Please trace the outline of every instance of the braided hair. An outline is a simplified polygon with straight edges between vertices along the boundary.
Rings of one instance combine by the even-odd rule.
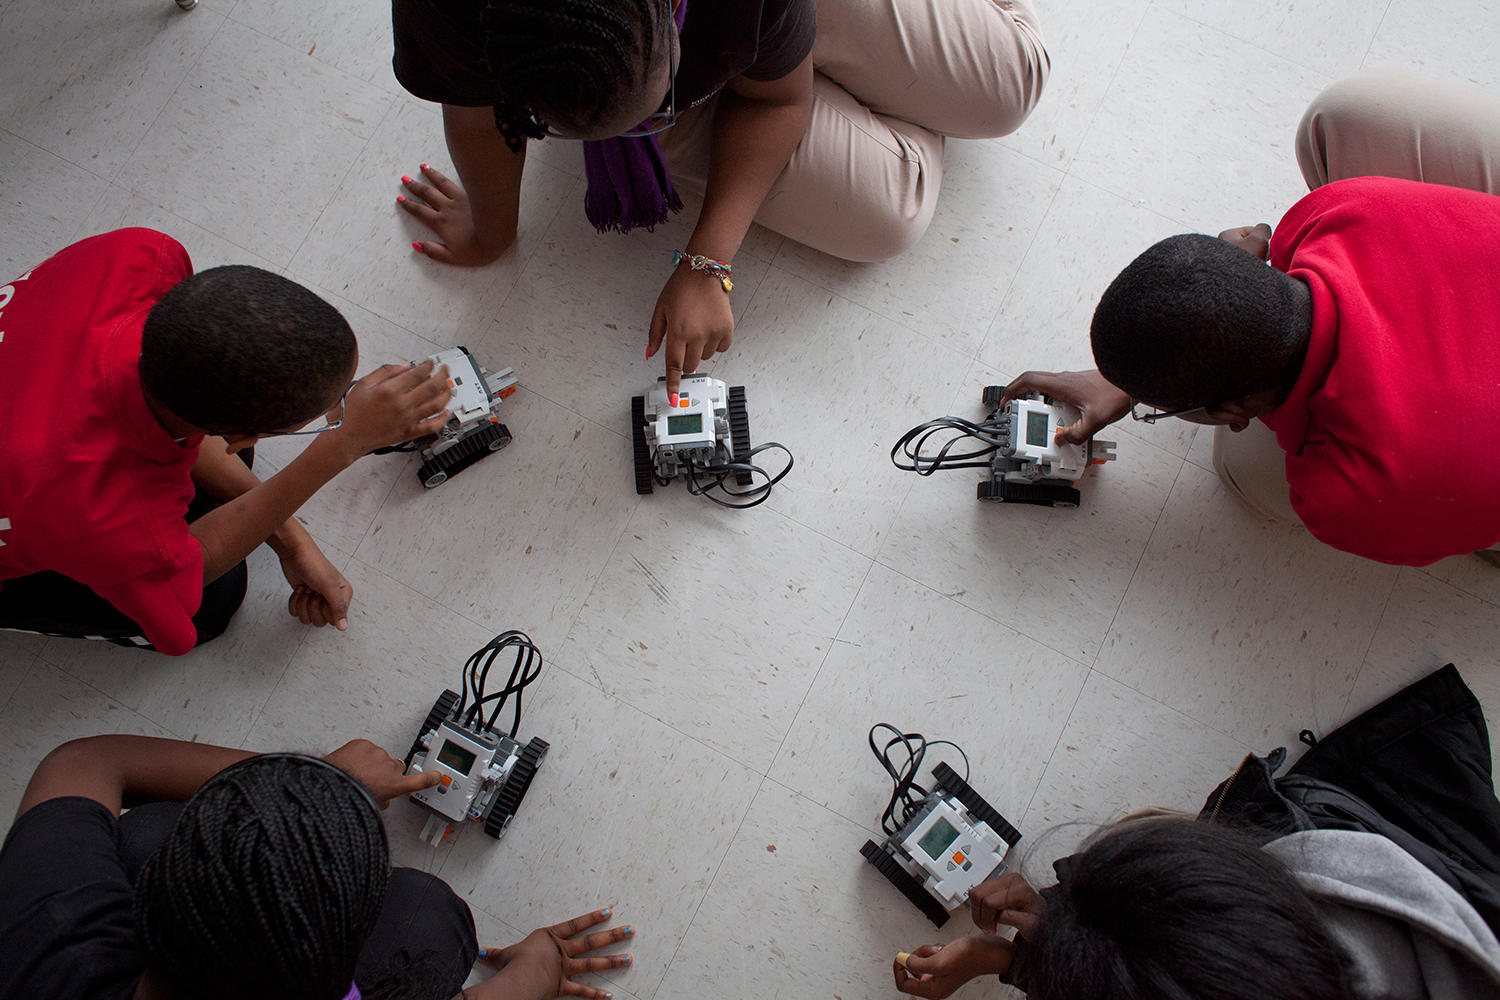
[[[519,152],[526,138],[543,138],[547,127],[532,110],[540,105],[572,125],[585,127],[597,123],[617,107],[620,97],[645,83],[662,44],[671,44],[667,31],[670,15],[664,0],[490,0],[483,14],[485,55],[498,92],[494,109],[497,126],[512,152]]]
[[[146,966],[184,997],[232,1000],[340,1000],[348,993],[361,947],[375,925],[390,875],[389,844],[377,805],[360,784],[334,766],[307,756],[285,754],[255,757],[227,769],[206,782],[184,808],[174,828],[137,879],[134,905],[135,923]]]

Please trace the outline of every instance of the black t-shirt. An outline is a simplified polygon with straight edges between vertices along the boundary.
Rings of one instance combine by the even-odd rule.
[[[682,109],[718,91],[730,80],[741,75],[756,81],[776,80],[796,69],[811,51],[816,32],[815,0],[685,0],[688,5],[680,40],[681,52],[676,85],[678,109]],[[424,100],[469,107],[489,106],[495,102],[495,85],[486,70],[481,17],[488,0],[392,0],[395,44],[393,68],[398,81],[413,95]]]
[[[11,829],[0,852],[0,942],[4,942],[0,966],[0,1000],[128,1000],[144,967],[136,941],[132,912],[133,884],[120,854],[118,821],[106,807],[90,798],[68,797],[48,800],[25,812]]]

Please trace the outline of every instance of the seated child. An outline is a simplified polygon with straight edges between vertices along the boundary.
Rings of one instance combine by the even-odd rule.
[[[218,267],[195,275],[184,247],[160,232],[127,228],[91,238],[67,248],[0,289],[0,536],[0,628],[102,639],[179,655],[221,634],[246,593],[245,557],[264,542],[276,550],[293,591],[288,610],[307,624],[346,626],[352,588],[292,515],[319,488],[371,449],[404,441],[441,428],[448,392],[443,371],[390,364],[354,383],[358,352],[354,335],[338,310],[293,281],[251,266]],[[294,433],[320,435],[281,472],[262,484],[234,454],[265,436]],[[327,425],[303,432],[296,429],[326,413]]]
[[[469,907],[441,880],[420,870],[391,867],[381,810],[393,798],[437,783],[437,774],[403,775],[402,764],[368,741],[355,740],[323,759],[296,754],[261,754],[194,743],[130,736],[101,736],[72,741],[52,751],[33,774],[0,855],[0,937],[7,945],[0,968],[0,997],[33,1000],[443,1000],[457,997],[477,957],[499,969],[493,977],[461,994],[467,1000],[541,1000],[565,994],[607,1000],[609,992],[572,983],[571,976],[629,965],[629,955],[578,957],[633,935],[629,926],[583,933],[609,919],[609,910],[599,910],[533,933],[511,947],[479,949]]]
[[[1196,821],[1182,814],[1137,814],[1099,831],[1079,853],[1054,863],[1059,883],[1037,893],[1015,872],[983,884],[971,893],[971,913],[981,933],[941,946],[924,946],[893,967],[897,988],[918,997],[945,998],[974,976],[995,973],[1034,1000],[1122,1000],[1149,997],[1210,1000],[1479,1000],[1500,994],[1500,803],[1492,789],[1488,734],[1480,705],[1450,664],[1315,743],[1283,779],[1271,779],[1286,754],[1250,758],[1212,794]],[[995,934],[1001,923],[1019,929],[1014,942]]]

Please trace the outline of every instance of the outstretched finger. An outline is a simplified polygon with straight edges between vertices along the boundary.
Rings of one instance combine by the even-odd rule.
[[[684,370],[683,360],[684,348],[680,342],[668,341],[665,347],[666,358],[665,363],[666,386],[669,402],[675,406],[678,398],[681,378]]]
[[[409,794],[436,786],[440,783],[442,775],[435,771],[404,775],[396,779],[397,790],[395,797]]]
[[[1002,406],[1012,400],[1023,396],[1030,392],[1037,391],[1043,391],[1038,383],[1041,377],[1045,377],[1048,373],[1028,371],[1016,377],[1005,387],[1001,401]]]
[[[438,262],[447,264],[454,262],[451,253],[446,245],[436,241],[428,240],[424,241],[413,241],[412,246],[413,250]]]
[[[434,227],[440,216],[434,209],[413,198],[408,198],[404,196],[397,196],[397,205],[430,227]]]
[[[666,333],[666,320],[662,308],[659,304],[654,312],[648,333],[648,347],[646,356],[648,360],[660,349]]]
[[[591,933],[563,942],[563,952],[566,957],[571,957],[607,946],[632,937],[634,933],[633,927],[624,926]]]
[[[593,911],[549,927],[548,931],[555,936],[567,939],[609,919],[612,911],[608,908]]]
[[[633,962],[630,955],[613,955],[611,956],[596,956],[584,959],[570,959],[566,961],[564,973],[565,978],[588,973],[596,973],[629,966]]]
[[[420,169],[424,176],[428,178],[434,186],[447,197],[451,199],[461,194],[462,190],[458,184],[439,171],[427,164],[422,164]]]
[[[403,175],[401,179],[404,186],[414,195],[431,205],[437,205],[444,196],[438,188],[411,177]]]
[[[611,1000],[613,993],[601,989],[574,983],[566,980],[563,985],[564,995],[587,998],[587,1000]]]

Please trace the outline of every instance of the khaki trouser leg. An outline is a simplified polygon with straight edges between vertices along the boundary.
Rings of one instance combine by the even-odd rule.
[[[756,222],[816,249],[847,260],[875,261],[897,256],[917,241],[930,223],[941,184],[945,136],[984,137],[1005,134],[1019,126],[1039,99],[1049,66],[1032,0],[819,0],[819,34],[814,47],[814,101],[805,137],[758,211]],[[677,126],[662,134],[662,145],[675,185],[701,194],[707,181],[715,99],[679,116]]]
[[[1371,68],[1337,81],[1317,96],[1303,115],[1296,136],[1296,156],[1309,189],[1356,176],[1391,176],[1500,194],[1500,96],[1473,86],[1442,81],[1404,70]],[[1214,466],[1227,489],[1267,518],[1301,523],[1291,506],[1285,476],[1285,456],[1268,427],[1256,420],[1239,435],[1222,426],[1215,429]]]
[[[1333,181],[1360,176],[1389,176],[1500,194],[1500,95],[1474,86],[1433,79],[1413,72],[1393,69],[1370,69],[1335,82],[1317,96],[1302,117],[1296,139],[1297,160],[1310,190]]]

